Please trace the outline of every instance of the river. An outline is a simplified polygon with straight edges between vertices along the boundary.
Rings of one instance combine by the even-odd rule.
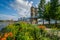
[[[8,22],[0,22],[0,30],[5,27],[10,23]]]

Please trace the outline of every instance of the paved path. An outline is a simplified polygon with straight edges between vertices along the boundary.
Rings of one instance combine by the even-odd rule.
[[[50,34],[57,35],[59,38],[60,36],[60,30],[55,30],[48,28],[44,29]]]

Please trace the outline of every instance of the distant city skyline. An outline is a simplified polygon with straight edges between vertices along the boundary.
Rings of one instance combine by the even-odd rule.
[[[13,19],[14,20],[18,20],[18,18],[23,17],[30,17],[30,9],[32,5],[36,7],[38,6],[40,0],[0,0],[0,20],[9,20]],[[46,0],[46,2],[48,1],[50,0]]]

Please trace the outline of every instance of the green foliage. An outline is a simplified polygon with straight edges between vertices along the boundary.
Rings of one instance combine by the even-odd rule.
[[[45,13],[42,15],[44,15],[44,19],[48,20],[49,21],[51,17],[50,12],[50,2],[48,2],[45,6]]]
[[[40,2],[38,6],[39,12],[38,10],[39,15],[39,18],[43,18],[44,11],[45,7],[45,0],[40,0]]]
[[[1,32],[7,32],[8,33],[8,32],[12,32],[13,33],[13,37],[8,37],[7,40],[53,40],[50,38],[50,36],[47,36],[47,34],[46,31],[43,30],[41,35],[41,29],[38,28],[36,25],[33,25],[25,22],[18,22],[18,23],[11,24],[9,25],[4,29],[4,31]],[[55,37],[54,37],[55,38]],[[54,40],[55,40],[55,39]]]
[[[7,26],[7,27],[2,30],[2,32],[12,32],[13,34],[13,38],[14,36],[15,40],[36,40],[34,39],[38,40],[40,37],[39,38],[40,34],[40,29],[35,26],[31,24],[29,24],[25,22],[20,22],[12,24],[11,24]],[[8,37],[8,40],[12,38]],[[37,36],[37,34],[38,34],[38,35]]]
[[[58,14],[57,16],[58,12],[57,14],[58,9],[57,4],[58,6],[58,1],[60,0],[53,0],[49,1],[51,2],[51,7],[50,5],[51,9],[50,11],[51,13],[51,18],[53,19],[57,19]]]
[[[57,15],[57,19],[60,20],[60,5],[58,8]]]

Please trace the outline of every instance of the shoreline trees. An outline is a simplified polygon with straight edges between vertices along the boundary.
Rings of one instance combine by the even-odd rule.
[[[59,0],[50,0],[50,2],[46,3],[45,4],[44,0],[40,0],[40,2],[38,6],[39,12],[38,10],[39,16],[39,17],[49,21],[49,25],[50,23],[51,18],[52,19],[55,20],[55,25],[57,28],[57,20],[60,20],[60,7],[58,6],[59,4]],[[42,7],[44,11],[41,10]],[[41,1],[42,1],[42,2],[41,3]],[[42,5],[42,3],[43,3],[43,4]]]

